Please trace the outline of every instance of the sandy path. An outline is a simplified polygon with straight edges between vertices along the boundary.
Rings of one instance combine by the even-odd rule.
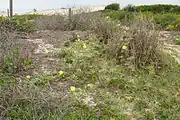
[[[88,34],[87,32],[75,31],[50,31],[46,30],[44,31],[38,31],[29,35],[27,38],[28,39],[23,39],[24,45],[27,44],[35,47],[32,47],[34,48],[28,51],[30,51],[32,55],[31,55],[32,57],[34,69],[34,70],[30,73],[34,75],[41,74],[46,74],[51,73],[54,71],[58,71],[62,69],[60,58],[57,57],[59,56],[56,56],[53,54],[61,50],[62,47],[64,47],[64,43],[67,41],[69,41],[72,37],[73,34],[76,33],[82,37],[84,37]]]
[[[174,57],[174,58],[180,65],[180,45],[176,45],[174,42],[175,39],[180,36],[180,31],[175,31],[177,32],[173,31],[161,31],[160,34],[160,41],[161,39],[164,43],[164,52],[168,53],[169,54]]]

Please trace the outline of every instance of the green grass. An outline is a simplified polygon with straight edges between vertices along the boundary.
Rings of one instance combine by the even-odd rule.
[[[180,45],[180,37],[177,37],[175,41],[177,45]]]
[[[7,27],[11,27],[15,30],[19,32],[32,32],[37,30],[37,26],[36,28],[34,21],[35,23],[35,20],[39,17],[43,15],[38,15],[34,14],[32,15],[17,15],[13,16],[12,20],[8,20],[10,19],[7,17],[0,17],[0,24],[6,24]]]
[[[155,22],[158,26],[159,27],[165,30],[175,31],[179,31],[180,30],[180,26],[179,24],[180,18],[179,14],[173,13],[165,13],[157,14],[150,12],[140,12],[142,13],[136,12],[130,12],[121,10],[117,11],[104,10],[106,11],[103,12],[105,16],[108,16],[112,18],[112,19],[119,20],[122,22],[125,22],[134,20],[134,19],[139,17],[144,16],[148,18],[152,18],[156,21]]]
[[[178,101],[179,97],[179,93],[177,91],[179,88],[179,78],[180,76],[179,71],[180,69],[178,65],[173,68],[169,68],[158,71],[146,73],[142,71],[128,71],[124,68],[118,65],[112,60],[108,60],[104,55],[100,54],[103,48],[97,41],[95,42],[91,41],[86,43],[87,45],[87,49],[83,49],[82,45],[86,42],[77,42],[72,44],[70,48],[66,48],[63,52],[67,53],[63,58],[65,62],[64,67],[68,67],[71,71],[66,72],[69,76],[66,78],[75,81],[83,86],[84,94],[77,97],[80,98],[89,95],[93,95],[95,101],[97,106],[94,108],[101,111],[101,115],[99,117],[102,119],[110,119],[111,117],[115,119],[130,119],[134,118],[138,119],[149,120],[156,118],[157,119],[165,120],[178,119],[179,109]],[[85,87],[89,84],[93,84],[94,88],[89,88]],[[94,112],[92,116],[95,114],[97,118],[96,112]],[[71,62],[69,64],[69,58]]]

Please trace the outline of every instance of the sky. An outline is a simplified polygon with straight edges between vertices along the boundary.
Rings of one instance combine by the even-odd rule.
[[[17,12],[25,12],[30,11],[34,9],[41,10],[51,9],[65,7],[79,6],[88,5],[105,5],[116,2],[119,3],[122,7],[127,5],[128,4],[138,5],[149,4],[173,4],[180,5],[180,0],[13,0],[14,2],[14,11]],[[9,0],[0,0],[0,11],[6,10],[9,6]]]

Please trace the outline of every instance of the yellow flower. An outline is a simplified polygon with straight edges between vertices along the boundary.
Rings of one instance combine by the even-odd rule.
[[[63,71],[59,71],[59,73],[61,76],[65,74],[64,73]]]
[[[76,42],[80,42],[82,40],[78,39],[77,38]]]
[[[29,75],[27,75],[26,78],[29,79],[32,77]]]
[[[72,92],[74,92],[76,88],[73,86],[70,87],[70,88]]]
[[[46,49],[45,48],[45,53],[48,54],[50,52]]]
[[[122,48],[122,49],[126,50],[124,49],[127,49],[127,46],[123,45]]]
[[[85,50],[87,48],[86,44],[84,44],[83,47]]]

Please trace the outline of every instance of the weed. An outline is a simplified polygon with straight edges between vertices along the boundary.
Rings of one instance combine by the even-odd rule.
[[[180,37],[177,37],[176,40],[176,44],[179,45],[180,45]]]

